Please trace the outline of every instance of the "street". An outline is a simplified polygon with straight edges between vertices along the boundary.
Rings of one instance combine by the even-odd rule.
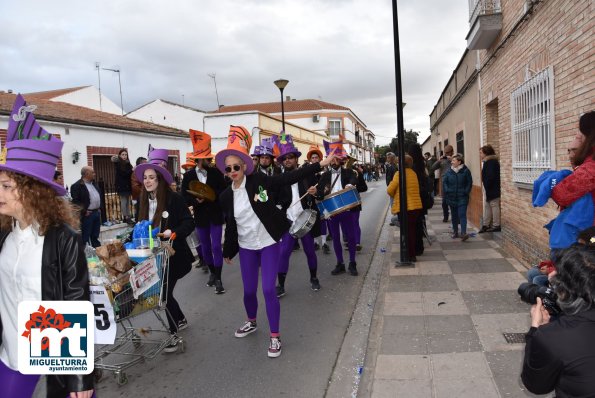
[[[205,287],[209,276],[196,268],[177,284],[175,294],[189,322],[189,328],[179,333],[185,340],[185,352],[161,354],[153,360],[138,364],[126,371],[129,383],[119,387],[110,372],[104,371],[103,379],[97,384],[97,395],[104,397],[269,397],[324,397],[372,255],[377,246],[379,233],[385,218],[388,201],[384,180],[369,183],[369,191],[362,194],[363,208],[360,219],[363,250],[357,254],[359,277],[347,275],[331,276],[330,272],[336,263],[333,251],[327,255],[318,250],[318,276],[323,289],[317,292],[310,290],[308,269],[303,250],[293,252],[286,284],[287,295],[281,298],[281,337],[283,345],[282,355],[275,359],[267,358],[269,334],[263,297],[259,290],[258,331],[244,338],[234,338],[234,331],[246,320],[238,256],[231,265],[224,265],[223,282],[227,293],[215,296],[213,288]],[[143,326],[142,318],[134,326]],[[348,254],[345,250],[344,255],[348,262]]]

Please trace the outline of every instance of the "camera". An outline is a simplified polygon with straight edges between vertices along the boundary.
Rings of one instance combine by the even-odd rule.
[[[541,286],[530,283],[522,283],[518,288],[518,292],[521,298],[521,300],[529,304],[537,304],[537,297],[541,298],[544,308],[552,315],[556,315],[562,312],[556,301],[557,300],[557,296],[554,290],[550,287]]]

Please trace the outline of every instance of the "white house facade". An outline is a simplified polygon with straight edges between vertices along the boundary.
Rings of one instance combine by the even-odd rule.
[[[123,115],[122,109],[107,97],[99,92],[99,91],[94,85],[71,88],[40,92],[28,93],[26,98],[41,100],[47,100],[55,102],[62,102],[116,115]]]
[[[162,99],[157,99],[136,109],[126,114],[125,116],[132,119],[140,120],[186,131],[190,129],[201,130],[203,121],[206,112],[201,110],[167,101]]]

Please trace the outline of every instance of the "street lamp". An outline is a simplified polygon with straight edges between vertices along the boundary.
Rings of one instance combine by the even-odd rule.
[[[118,69],[104,68],[100,68],[103,70],[111,71],[116,73],[118,74],[119,84],[120,93],[121,107],[122,117],[124,114],[123,104],[122,97],[122,90],[121,85],[120,70]]]
[[[289,82],[288,80],[284,79],[279,79],[273,82],[279,88],[281,95],[282,125],[283,132],[285,132],[285,127],[284,108],[283,91]]]

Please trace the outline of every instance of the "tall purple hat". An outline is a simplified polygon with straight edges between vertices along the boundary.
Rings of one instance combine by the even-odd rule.
[[[254,152],[250,155],[253,156],[260,156],[267,155],[273,157],[273,153],[271,148],[264,145],[256,145],[255,148]]]
[[[144,178],[144,172],[148,169],[154,169],[155,171],[160,173],[168,184],[173,183],[173,178],[171,174],[167,169],[168,155],[168,149],[154,149],[150,147],[149,150],[147,163],[144,163],[137,166],[134,171],[136,177],[138,181],[142,182]]]
[[[31,177],[53,188],[58,195],[65,195],[66,189],[53,181],[56,166],[61,156],[61,151],[64,143],[49,133],[38,124],[32,112],[36,109],[36,106],[27,106],[24,98],[18,93],[9,118],[6,143],[0,154],[0,170],[13,172]]]
[[[301,153],[293,143],[292,135],[282,133],[279,139],[279,144],[280,154],[277,159],[282,162],[288,154],[294,154],[298,159],[301,155]]]

